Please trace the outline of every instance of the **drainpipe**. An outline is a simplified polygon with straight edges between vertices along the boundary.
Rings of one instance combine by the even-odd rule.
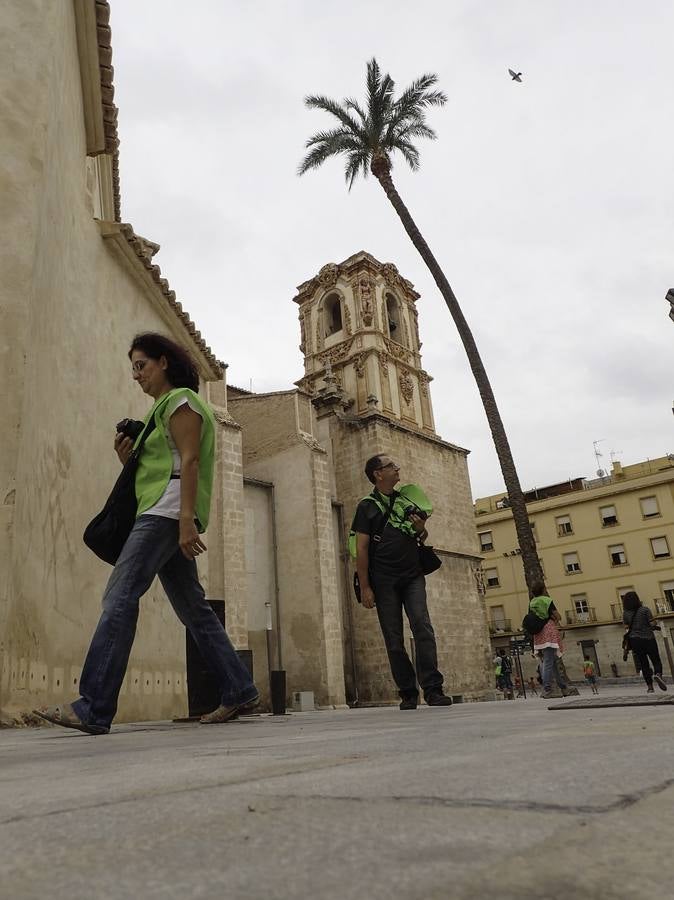
[[[333,506],[336,508],[338,516],[339,542],[339,550],[343,565],[344,575],[344,593],[346,600],[346,606],[348,623],[349,643],[351,662],[351,674],[354,694],[353,705],[359,705],[358,675],[355,652],[354,629],[354,620],[349,587],[351,582],[347,548],[345,542],[343,503],[333,502]]]

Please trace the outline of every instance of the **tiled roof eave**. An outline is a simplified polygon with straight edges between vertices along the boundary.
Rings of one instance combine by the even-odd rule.
[[[201,360],[202,374],[211,376],[205,380],[222,380],[227,364],[217,359],[192,320],[176,298],[175,292],[171,289],[167,279],[162,276],[161,270],[146,253],[142,242],[135,233],[130,224],[100,221],[99,226],[103,238],[112,242],[133,270],[135,275],[162,305],[164,315],[173,316],[182,324]]]

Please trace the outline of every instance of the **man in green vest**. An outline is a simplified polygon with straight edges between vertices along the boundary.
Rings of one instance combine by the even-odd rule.
[[[400,467],[385,453],[370,457],[365,466],[365,474],[374,487],[373,492],[361,501],[357,507],[352,526],[356,541],[356,567],[360,584],[362,605],[366,609],[376,609],[386,646],[390,667],[401,698],[400,710],[416,709],[419,697],[417,680],[428,706],[450,706],[452,701],[443,691],[443,675],[438,671],[436,641],[427,606],[425,583],[419,560],[419,545],[426,539],[425,512],[417,503],[410,500],[412,493],[397,489]],[[402,612],[404,608],[415,642],[416,658],[416,673],[404,645]]]

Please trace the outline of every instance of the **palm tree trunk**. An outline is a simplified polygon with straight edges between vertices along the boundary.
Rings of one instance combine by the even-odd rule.
[[[386,157],[376,156],[372,160],[371,170],[380,183],[414,245],[426,264],[439,288],[457,328],[468,358],[485,410],[507,491],[521,553],[526,583],[530,590],[535,582],[545,582],[522,491],[507,437],[491,386],[471,331],[450,285],[442,270],[396,189],[390,174],[390,163]]]

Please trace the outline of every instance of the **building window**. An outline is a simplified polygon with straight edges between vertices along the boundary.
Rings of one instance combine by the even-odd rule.
[[[669,603],[671,611],[674,611],[674,581],[669,581],[661,583],[661,590],[663,598]]]
[[[387,293],[385,296],[388,327],[390,337],[403,345],[404,341],[400,326],[400,307],[397,299],[392,293]]]
[[[573,595],[571,597],[576,615],[580,616],[589,612],[587,597],[585,594],[579,594]]]
[[[535,522],[532,521],[529,523],[532,530],[533,537],[535,542],[537,543],[538,541],[538,536],[537,534]]]
[[[625,549],[623,544],[618,544],[609,546],[608,549],[612,567],[619,566],[627,564]]]
[[[486,587],[489,588],[499,587],[500,583],[497,568],[487,568],[484,573]]]
[[[504,606],[500,605],[490,607],[490,615],[491,621],[494,626],[498,626],[502,627],[505,620],[505,611]]]
[[[651,549],[654,559],[660,559],[670,557],[670,552],[666,536],[650,538]]]
[[[491,531],[479,532],[480,545],[483,552],[490,551],[494,549],[493,543],[492,532]]]
[[[324,310],[325,332],[326,337],[330,336],[337,333],[343,329],[342,318],[341,299],[338,294],[333,293],[328,296],[324,303]]]
[[[581,571],[581,568],[578,555],[576,552],[563,554],[563,563],[566,574],[573,574]]]
[[[645,520],[647,518],[658,517],[660,513],[658,506],[657,499],[654,495],[649,497],[640,498],[640,503],[642,516]]]
[[[610,527],[618,524],[618,520],[615,506],[613,505],[600,507],[600,515],[603,527]]]
[[[566,515],[562,515],[555,518],[558,536],[562,537],[568,535],[573,534],[573,530],[570,516]]]

